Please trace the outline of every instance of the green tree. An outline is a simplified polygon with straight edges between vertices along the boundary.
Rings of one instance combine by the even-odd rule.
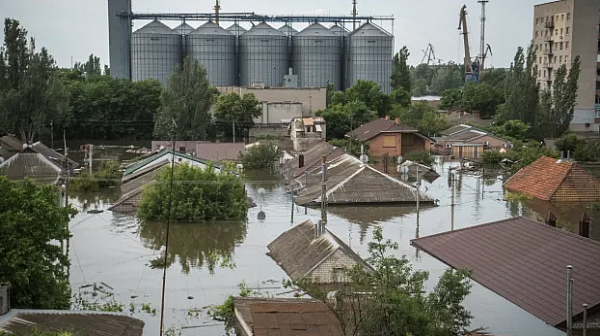
[[[530,126],[526,124],[519,120],[510,120],[501,125],[493,127],[492,131],[495,135],[508,138],[512,140],[527,140],[530,129]]]
[[[506,80],[508,73],[507,68],[488,68],[481,74],[479,82],[482,84],[488,84],[497,88],[504,90],[506,85]]]
[[[336,88],[334,83],[328,82],[326,86],[326,108],[330,108],[328,107],[331,106],[333,102],[333,97],[336,92]]]
[[[393,105],[398,105],[403,107],[407,107],[411,105],[411,101],[412,97],[411,96],[410,91],[405,91],[403,88],[399,88],[394,90],[391,94],[391,100]]]
[[[88,61],[84,63],[76,62],[73,67],[74,70],[78,70],[79,72],[87,74],[88,76],[97,75],[101,75],[102,73],[102,68],[100,64],[100,58],[91,54],[88,59]]]
[[[479,112],[481,118],[491,118],[496,114],[497,108],[499,105],[504,103],[504,96],[501,90],[489,84],[484,83],[480,84],[469,83],[464,87],[462,96],[463,100],[461,105],[466,112]]]
[[[595,162],[600,161],[600,140],[595,140],[593,141],[588,141],[583,143],[576,147],[573,153],[573,158],[578,161],[590,161]]]
[[[427,135],[432,136],[439,133],[444,130],[449,128],[450,126],[445,115],[439,113],[432,108],[426,110],[423,114],[418,126],[419,131]]]
[[[556,146],[558,150],[566,152],[569,151],[572,153],[574,152],[576,148],[583,146],[586,142],[582,139],[581,139],[576,135],[572,133],[568,133],[556,140]]]
[[[34,39],[27,43],[27,31],[21,27],[18,21],[7,18],[5,24],[4,44],[0,56],[0,126],[11,131],[12,133],[19,134],[24,141],[31,143],[39,136],[47,134],[50,122],[54,120],[54,125],[61,126],[68,110],[68,95],[58,75],[54,60],[44,47],[40,52],[36,52]]]
[[[436,72],[431,82],[431,94],[436,94],[441,95],[445,91],[450,89],[461,88],[464,84],[464,65],[459,65],[452,62],[448,62],[447,64],[441,65],[436,67]]]
[[[240,155],[240,160],[245,169],[259,169],[263,170],[274,171],[275,167],[281,155],[281,153],[277,145],[271,141],[266,141],[268,142],[258,144],[249,148],[245,153]]]
[[[576,102],[580,69],[580,59],[578,55],[573,61],[569,72],[564,64],[556,71],[551,94],[549,90],[545,90],[541,97],[540,108],[535,121],[534,131],[537,138],[557,138],[566,132],[569,128],[570,122],[572,121]]]
[[[70,237],[68,225],[70,219],[76,212],[70,207],[61,207],[57,201],[59,192],[55,186],[34,184],[31,180],[26,180],[22,183],[9,181],[6,177],[0,176],[0,242],[0,283],[7,282],[11,283],[11,304],[14,308],[45,309],[68,309],[70,305],[70,286],[68,277],[69,257],[57,242],[63,242]]]
[[[215,100],[215,90],[209,86],[206,69],[197,61],[186,57],[182,66],[177,66],[171,75],[169,86],[164,89],[161,96],[161,106],[155,118],[155,136],[161,139],[169,139],[172,134],[173,120],[176,126],[175,133],[178,140],[199,140],[206,139],[208,130],[211,124],[210,108]]]
[[[221,134],[227,137],[232,137],[234,124],[235,123],[236,136],[240,138],[248,138],[250,129],[254,126],[254,118],[259,117],[262,113],[262,107],[259,106],[260,102],[256,98],[253,93],[245,94],[241,96],[234,92],[218,96],[214,110],[215,125],[219,128]]]
[[[326,131],[327,140],[336,139],[343,139],[347,133],[351,130],[351,126],[350,115],[346,111],[344,105],[340,104],[330,106],[327,110],[320,111],[315,114],[324,118],[326,122],[327,126],[327,133]]]
[[[358,80],[356,84],[346,90],[345,95],[345,103],[357,101],[363,102],[367,107],[370,110],[376,111],[379,116],[382,117],[390,113],[392,105],[391,97],[382,90],[380,85],[374,82],[370,81]]]
[[[391,78],[391,85],[394,90],[402,89],[406,92],[412,92],[412,88],[409,68],[407,64],[408,58],[410,54],[407,47],[404,45],[398,54],[397,52],[393,59],[393,68]]]
[[[446,110],[463,110],[463,92],[461,88],[455,88],[453,89],[449,89],[444,91],[441,99],[440,108]]]
[[[229,165],[224,166],[219,173],[211,164],[205,169],[192,167],[187,164],[176,165],[173,174],[172,208],[171,213],[172,219],[179,221],[199,222],[213,220],[240,219],[245,218],[247,211],[247,201],[245,187],[243,181],[233,166]],[[156,182],[145,187],[137,214],[140,219],[152,221],[167,221],[171,182],[171,167],[163,169],[158,175]]]

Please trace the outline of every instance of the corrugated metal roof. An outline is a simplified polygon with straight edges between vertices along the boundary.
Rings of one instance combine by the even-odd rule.
[[[295,36],[323,36],[334,37],[338,36],[335,33],[328,29],[326,27],[319,23],[313,23],[304,29]]]
[[[575,164],[574,162],[564,160],[560,160],[544,156],[533,163],[521,169],[506,182],[503,186],[508,190],[526,194],[542,200],[553,201],[588,202],[592,202],[600,200],[600,181]]]
[[[232,36],[232,33],[222,27],[211,21],[209,21],[198,27],[198,28],[194,31],[189,35],[213,35]]]
[[[175,31],[169,27],[165,24],[157,20],[156,19],[132,33],[134,34],[177,34],[179,33]]]
[[[261,24],[256,25],[242,35],[245,37],[250,36],[285,36],[287,35],[275,29],[271,26],[264,22],[259,23]]]
[[[336,24],[329,28],[335,35],[340,36],[347,36],[350,32],[346,29],[343,27]]]
[[[175,31],[180,34],[185,35],[183,34],[188,34],[193,31],[194,31],[194,28],[186,23],[182,23],[182,24],[173,29]]]
[[[341,240],[327,229],[323,235],[316,237],[316,224],[310,220],[308,220],[297,225],[291,229],[283,233],[268,245],[270,255],[284,270],[293,281],[298,281],[305,277],[310,276],[310,272],[318,265],[330,257],[334,251],[340,249],[349,257],[357,263],[363,264],[365,268],[370,270],[373,269],[349,247]]]
[[[234,24],[227,28],[228,31],[235,35],[240,35],[247,31],[248,30],[236,23],[234,23]]]
[[[413,240],[411,243],[456,269],[466,268],[472,270],[472,279],[549,324],[555,326],[561,326],[566,321],[566,267],[572,264],[574,282],[573,317],[582,313],[582,304],[587,303],[592,308],[600,304],[600,243],[545,224],[519,217],[472,227]]]
[[[383,36],[388,37],[392,36],[392,35],[381,28],[370,22],[366,22],[365,24],[361,25],[358,29],[351,33],[350,34],[351,37],[379,37]]]
[[[162,149],[162,150],[138,162],[132,164],[127,167],[123,175],[126,176],[133,173],[139,169],[144,167],[159,158],[165,156],[170,153],[174,153],[174,156],[188,159],[189,160],[198,162],[204,164],[208,164],[209,161],[188,154],[175,151],[171,149]],[[215,164],[215,169],[220,169],[220,165]]]
[[[292,36],[297,34],[299,32],[288,24],[284,24],[283,26],[277,29],[279,31],[287,35],[288,36]]]
[[[242,329],[248,329],[253,334],[249,336],[343,336],[343,330],[338,318],[325,303],[312,299],[290,298],[234,298],[234,306],[239,325],[243,325]]]
[[[52,183],[58,180],[62,169],[41,154],[36,152],[32,148],[27,148],[26,150],[13,156],[9,159],[0,164],[0,175],[5,175],[11,179],[23,179],[27,177],[38,180],[43,180]]]

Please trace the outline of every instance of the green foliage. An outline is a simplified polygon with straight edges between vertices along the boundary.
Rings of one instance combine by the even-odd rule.
[[[505,157],[505,155],[501,153],[497,150],[484,150],[482,158],[484,163],[489,164],[499,164]]]
[[[74,191],[96,191],[100,188],[105,188],[119,184],[122,174],[119,162],[114,160],[101,161],[99,171],[95,173],[83,172],[78,176],[70,180],[70,188]]]
[[[591,141],[591,140],[584,143],[576,148],[573,153],[573,159],[579,161],[600,161],[600,140]]]
[[[161,139],[169,139],[174,131],[177,136],[178,140],[197,140],[206,139],[211,123],[210,109],[217,95],[216,90],[209,85],[206,69],[197,61],[186,57],[182,66],[177,66],[171,75],[169,86],[164,89],[161,96],[161,106],[156,115],[154,132],[155,136]],[[173,120],[176,125],[174,130]]]
[[[365,103],[361,101],[352,101],[344,105],[340,104],[333,105],[328,109],[318,112],[317,115],[323,117],[327,123],[327,139],[343,139],[347,133],[365,123],[367,123],[377,118],[375,111],[369,109]]]
[[[463,92],[461,88],[455,88],[453,89],[445,90],[442,95],[440,106],[441,109],[448,110],[462,110],[463,106]]]
[[[389,95],[383,92],[380,85],[371,81],[358,80],[354,85],[346,90],[344,100],[346,103],[361,102],[365,105],[367,110],[374,111],[381,117],[382,117],[390,113],[392,103]]]
[[[502,90],[487,83],[480,84],[468,83],[464,88],[447,90],[443,93],[440,107],[444,109],[459,110],[463,110],[471,113],[478,112],[482,118],[490,118],[495,115],[498,106],[504,103],[504,96]]]
[[[45,331],[38,329],[34,328],[32,328],[27,331],[28,332],[9,333],[4,331],[0,331],[0,336],[77,336],[80,335],[69,331]]]
[[[247,211],[247,201],[244,183],[234,167],[230,165],[223,166],[219,174],[211,164],[205,170],[184,164],[180,164],[174,167],[173,178],[172,207],[171,215],[174,220],[198,222],[209,220],[238,219],[245,218]],[[168,211],[171,181],[171,168],[165,168],[158,174],[157,181],[144,189],[137,213],[139,218],[149,221],[166,221],[168,217]]]
[[[576,135],[572,133],[568,133],[557,139],[555,144],[559,151],[562,151],[566,153],[569,151],[572,153],[574,153],[576,149],[584,145],[585,141],[581,139]]]
[[[419,129],[424,134],[432,135],[440,132],[450,127],[445,115],[438,113],[435,109],[424,102],[419,102],[406,108],[395,105],[394,110],[390,116],[394,118],[399,118],[403,124],[410,125]]]
[[[223,322],[225,323],[226,335],[231,335],[235,323],[234,302],[234,298],[231,294],[222,304],[210,307],[207,314],[217,321]],[[245,297],[260,297],[264,295],[261,292],[252,290],[251,288],[247,286],[245,282],[241,281],[238,285],[239,291],[237,297],[247,298]]]
[[[88,61],[84,63],[78,62],[74,63],[73,69],[78,71],[82,73],[86,73],[88,76],[97,75],[101,75],[102,73],[102,68],[100,64],[100,58],[95,56],[91,54],[88,59]]]
[[[419,131],[427,135],[433,136],[434,134],[438,134],[442,131],[449,128],[451,126],[447,119],[445,115],[439,113],[432,108],[425,111],[421,120],[418,125]]]
[[[67,270],[70,264],[68,254],[58,245],[51,242],[64,241],[70,237],[68,225],[70,218],[77,212],[70,207],[59,207],[57,187],[48,185],[38,185],[29,180],[19,183],[10,181],[5,177],[0,176],[0,236],[0,283],[7,282],[11,284],[11,304],[14,308],[45,309],[68,309],[70,305],[70,287]]]
[[[430,152],[428,151],[421,151],[419,152],[411,152],[403,155],[403,161],[409,161],[421,163],[429,166],[433,164],[434,160]]]
[[[534,162],[543,156],[554,157],[554,158],[558,157],[558,153],[534,141],[525,145],[515,145],[514,148],[509,150],[505,153],[496,152],[492,151],[485,151],[483,155],[483,159],[485,163],[489,163],[491,164],[500,162],[502,159],[506,158],[514,162],[510,169],[512,173],[515,173],[522,168]]]
[[[333,97],[333,96],[336,92],[336,88],[334,83],[332,83],[328,82],[326,85],[326,108],[329,108],[332,103]]]
[[[511,201],[520,201],[529,200],[533,198],[532,196],[524,194],[519,193],[515,193],[507,192],[504,197],[506,200]]]
[[[65,79],[70,97],[70,113],[67,120],[66,136],[70,138],[85,139],[93,138],[100,139],[129,139],[133,140],[140,139],[151,139],[154,126],[154,117],[160,105],[160,98],[162,87],[157,80],[149,80],[134,82],[124,79],[115,79],[109,76],[94,76],[84,80],[78,71],[71,71],[75,76],[64,74],[70,79]]]
[[[401,89],[405,92],[410,93],[412,92],[412,85],[410,75],[410,71],[407,62],[408,58],[410,54],[406,46],[403,46],[399,53],[396,54],[393,59],[393,68],[391,78],[391,87],[395,90]]]
[[[486,68],[480,76],[479,82],[482,84],[488,84],[499,89],[504,90],[506,85],[506,79],[508,74],[508,70],[504,68]]]
[[[84,192],[99,191],[99,184],[97,180],[93,175],[86,171],[81,173],[77,176],[74,177],[69,180],[69,186],[70,190],[78,192]]]
[[[393,105],[399,105],[397,106],[407,107],[411,105],[411,101],[412,97],[411,96],[410,91],[406,91],[402,88],[399,88],[394,90],[391,94],[391,100]]]
[[[35,43],[33,39],[27,42],[27,31],[21,27],[18,21],[7,18],[5,20],[3,48],[0,48],[0,129],[6,129],[15,134],[20,135],[22,140],[29,143],[35,142],[36,137],[48,134],[49,124],[52,119],[56,126],[63,124],[68,110],[68,94],[56,70],[55,61],[44,47],[38,53],[35,48]]]
[[[430,275],[426,271],[413,271],[409,261],[404,257],[399,259],[389,254],[389,250],[398,250],[398,244],[383,238],[382,229],[378,227],[373,230],[373,241],[369,243],[370,257],[365,260],[374,268],[373,272],[368,271],[360,264],[347,271],[347,275],[350,279],[349,289],[343,294],[349,297],[344,301],[348,303],[333,308],[344,324],[345,334],[352,335],[378,335],[389,336],[404,335],[423,336],[428,335],[443,336],[464,334],[472,318],[470,314],[461,304],[469,293],[471,287],[468,270],[447,270],[440,278],[437,284],[429,294],[425,294],[424,285]]]
[[[509,120],[499,126],[492,127],[491,132],[495,135],[501,137],[508,138],[512,140],[526,140],[530,130],[530,126],[526,124],[519,120]]]
[[[259,106],[260,103],[252,93],[241,96],[234,92],[218,96],[215,106],[214,111],[215,124],[219,130],[221,135],[228,137],[233,137],[233,126],[235,122],[236,137],[241,138],[248,138],[250,129],[254,126],[254,118],[259,117],[262,113],[262,107]]]
[[[281,155],[280,150],[274,141],[267,141],[253,146],[246,150],[246,153],[240,155],[240,160],[245,169],[259,169],[273,171]]]
[[[411,92],[413,96],[433,95],[441,95],[444,91],[462,87],[464,82],[464,66],[449,61],[447,64],[432,65],[422,64],[416,67],[411,68],[411,75],[413,84]]]

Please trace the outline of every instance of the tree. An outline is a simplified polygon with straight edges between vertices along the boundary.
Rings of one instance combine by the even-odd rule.
[[[453,89],[449,89],[444,91],[441,99],[440,108],[446,110],[463,110],[463,92],[461,88],[455,88]]]
[[[344,105],[340,104],[330,106],[327,110],[320,111],[315,114],[324,118],[326,122],[327,128],[326,136],[327,140],[336,139],[343,139],[347,133],[351,131],[350,124],[350,115],[345,111]]]
[[[54,60],[44,47],[40,52],[36,52],[34,39],[27,43],[27,31],[19,25],[18,21],[6,18],[5,23],[5,32],[4,47],[0,55],[0,126],[16,134],[20,134],[23,141],[33,143],[37,136],[44,135],[48,130],[50,121],[54,121],[54,125],[61,125],[68,108],[68,95],[57,74]]]
[[[581,139],[576,135],[572,133],[569,133],[556,140],[556,147],[561,151],[567,153],[569,150],[572,154],[578,148],[584,146],[585,140]]]
[[[100,64],[100,58],[95,56],[92,54],[88,57],[88,61],[84,63],[77,62],[73,65],[74,70],[78,70],[80,72],[89,76],[96,75],[102,75],[102,68]]]
[[[482,84],[488,84],[497,88],[504,90],[506,85],[506,80],[508,72],[506,68],[488,68],[481,74],[479,82]]]
[[[250,129],[254,126],[254,118],[259,117],[262,113],[262,107],[259,106],[260,102],[256,98],[253,93],[245,94],[241,96],[234,92],[218,96],[214,110],[215,125],[219,128],[220,133],[228,137],[233,137],[233,127],[235,122],[236,135],[240,138],[248,138]]]
[[[600,140],[595,140],[593,141],[588,141],[582,144],[575,149],[573,154],[573,158],[578,161],[600,161]]]
[[[391,100],[393,105],[398,105],[403,107],[407,107],[411,105],[412,95],[411,97],[410,91],[406,91],[402,88],[399,88],[394,90],[391,94]]]
[[[334,83],[328,82],[326,85],[326,108],[330,108],[328,107],[331,106],[333,102],[333,96],[337,91]]]
[[[406,46],[403,47],[398,54],[397,52],[393,59],[393,68],[391,78],[391,85],[394,90],[402,88],[406,92],[412,92],[412,88],[409,68],[407,64],[407,61],[410,54]]]
[[[462,101],[462,106],[465,111],[470,112],[479,112],[481,118],[491,118],[496,114],[497,108],[499,105],[504,103],[504,96],[501,90],[491,85],[485,83],[479,84],[469,83],[463,88]]]
[[[420,132],[427,135],[432,136],[439,133],[444,130],[449,128],[450,126],[445,115],[439,113],[432,108],[426,110],[423,114],[422,118],[418,124],[418,128]]]
[[[177,66],[171,75],[169,86],[164,89],[161,96],[161,106],[155,118],[155,136],[162,139],[170,139],[173,128],[176,124],[175,134],[178,140],[197,140],[206,139],[207,131],[211,124],[210,108],[215,100],[215,90],[210,87],[205,68],[197,61],[186,57],[182,66]]]
[[[245,169],[259,169],[263,170],[274,171],[276,165],[281,155],[279,148],[273,141],[266,141],[268,142],[258,144],[249,148],[245,153],[240,155],[240,161]]]
[[[530,126],[526,124],[519,120],[510,120],[501,125],[493,127],[492,131],[495,135],[509,138],[512,140],[527,140],[530,129]]]
[[[382,117],[388,114],[391,109],[392,102],[390,96],[383,92],[380,85],[374,82],[370,81],[358,80],[356,84],[346,90],[345,97],[345,103],[357,101],[362,102],[366,105],[368,109],[376,111],[379,116]]]
[[[56,242],[63,242],[70,237],[68,225],[70,218],[77,212],[70,207],[62,207],[57,203],[58,191],[55,186],[35,184],[29,180],[22,182],[13,182],[0,175],[0,242],[0,283],[7,282],[11,283],[11,304],[13,308],[46,309],[68,309],[70,305],[70,288],[68,275],[69,259],[68,254]]]
[[[464,65],[459,65],[452,62],[448,62],[447,64],[441,65],[436,67],[436,72],[431,81],[431,94],[441,94],[445,91],[450,89],[461,88],[464,84]]]
[[[247,212],[247,201],[245,187],[243,181],[233,166],[227,164],[218,173],[211,164],[204,169],[192,167],[187,164],[178,164],[174,169],[173,175],[172,208],[171,215],[174,220],[181,221],[200,222],[214,220],[243,219]],[[137,214],[140,219],[152,221],[166,221],[168,217],[169,200],[171,193],[171,167],[163,169],[158,175],[155,183],[145,187]]]

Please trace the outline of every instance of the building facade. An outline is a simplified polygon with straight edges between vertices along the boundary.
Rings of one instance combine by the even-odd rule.
[[[581,62],[581,70],[578,83],[579,89],[573,119],[571,123],[571,131],[600,131],[600,73],[598,65],[600,60],[599,30],[600,12],[600,0],[583,1],[575,0],[560,0],[534,6],[534,18],[533,41],[536,52],[535,63],[538,67],[538,81],[542,89],[551,88],[554,80],[556,71],[564,64],[569,70],[574,59],[579,55]]]

